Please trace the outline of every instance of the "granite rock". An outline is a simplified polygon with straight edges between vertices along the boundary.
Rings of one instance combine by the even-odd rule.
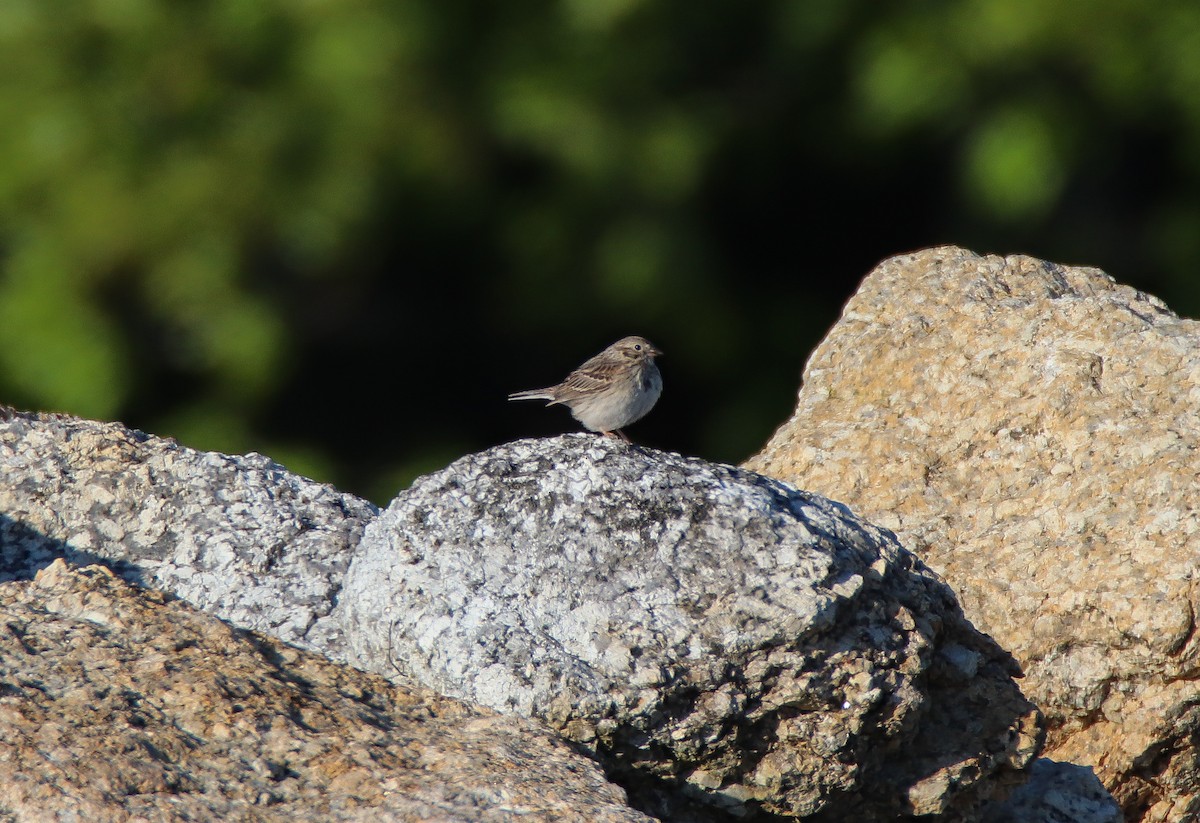
[[[1030,767],[1028,780],[1001,801],[989,806],[982,817],[982,823],[1123,823],[1125,819],[1118,803],[1100,782],[1091,768],[1039,757]]]
[[[423,689],[404,688],[257,634],[236,629],[160,593],[133,588],[99,565],[73,570],[58,558],[29,579],[0,584],[0,818],[14,821],[70,820],[423,821],[593,820],[626,823],[651,820],[627,806],[622,792],[604,779],[597,765],[533,722],[469,706]]]
[[[348,572],[337,610],[355,664],[509,713],[537,718],[602,761],[610,778],[626,787],[638,807],[671,820],[721,820],[744,814],[863,821],[927,814],[965,817],[1033,759],[1041,742],[1037,716],[1015,685],[1012,659],[965,620],[950,590],[886,532],[852,515],[844,506],[749,472],[581,434],[498,446],[419,480],[368,526]]]
[[[805,368],[796,412],[746,466],[843,501],[865,517],[890,528],[954,587],[970,620],[1016,656],[1027,674],[1023,688],[1047,715],[1049,757],[1093,767],[1132,821],[1186,820],[1200,815],[1200,643],[1196,631],[1200,510],[1195,503],[1200,453],[1200,324],[1175,316],[1160,300],[1117,283],[1098,269],[1063,266],[1023,256],[982,256],[945,246],[887,260],[868,276]]]
[[[50,414],[19,413],[0,407],[0,580],[28,579],[58,556],[74,563],[104,562],[134,582],[166,590],[241,627],[263,631],[286,641],[328,651],[341,645],[328,618],[362,528],[378,511],[373,504],[291,473],[262,455],[233,456],[196,450],[122,426]]]

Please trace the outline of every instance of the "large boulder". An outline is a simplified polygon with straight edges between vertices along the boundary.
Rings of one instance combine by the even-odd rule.
[[[105,562],[133,582],[164,589],[241,627],[262,631],[285,641],[327,651],[340,645],[334,624],[328,619],[353,549],[377,508],[368,502],[291,473],[262,455],[233,456],[196,450],[124,426],[50,414],[20,413],[0,406],[0,580],[28,579],[59,556],[73,563]]]
[[[1025,690],[1048,716],[1050,757],[1093,766],[1132,820],[1184,820],[1200,813],[1200,710],[1197,561],[1200,556],[1200,511],[1195,502],[1200,459],[1200,324],[1174,316],[1159,300],[1118,284],[1100,270],[1062,266],[1028,257],[981,256],[948,246],[893,258],[872,271],[805,368],[796,412],[747,466],[845,502],[864,516],[891,529],[955,588],[970,619],[1015,655],[1026,672]]]
[[[851,514],[843,505],[746,471],[581,434],[513,443],[469,456],[415,483],[370,524],[349,568],[336,612],[356,664],[509,713],[535,717],[603,761],[611,778],[627,787],[639,807],[673,820],[723,820],[728,815],[760,814],[864,821],[925,814],[968,815],[1034,757],[1041,741],[1036,713],[1016,687],[1011,658],[965,620],[949,588],[886,532]]]
[[[569,819],[633,823],[651,820],[627,806],[622,792],[603,778],[598,766],[531,721],[503,716],[418,688],[399,686],[262,636],[234,629],[158,592],[135,589],[98,565],[75,571],[58,558],[29,579],[0,584],[0,815],[8,821],[110,820],[380,821],[559,821]]]

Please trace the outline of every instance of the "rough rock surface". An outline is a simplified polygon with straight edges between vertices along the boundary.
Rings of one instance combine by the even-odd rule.
[[[17,413],[0,407],[0,580],[27,579],[59,555],[74,563],[103,561],[134,582],[165,589],[242,627],[263,631],[288,642],[326,650],[338,646],[334,624],[327,620],[353,549],[365,525],[379,511],[372,504],[291,473],[261,455],[234,456],[198,451],[123,426],[48,414]]]
[[[1074,764],[1057,762],[1047,758],[1038,758],[1029,769],[1030,779],[1013,791],[1005,800],[986,809],[982,819],[984,823],[1093,823],[1124,823],[1124,816],[1118,803],[1100,782],[1092,769]]]
[[[1023,685],[1050,723],[1048,754],[1060,760],[1093,766],[1132,820],[1186,820],[1200,816],[1200,642],[1196,630],[1200,511],[1196,504],[1200,452],[1200,324],[1174,316],[1159,300],[1119,284],[1097,269],[1065,267],[1026,257],[980,256],[949,246],[889,259],[870,274],[805,369],[796,413],[747,466],[848,503],[857,512],[892,529],[955,588],[969,618],[1018,658],[1027,676]]]
[[[338,609],[358,665],[384,673],[409,675],[441,692],[539,719],[602,759],[611,778],[627,787],[640,807],[673,820],[716,820],[746,812],[845,820],[891,819],[898,814],[965,813],[1035,755],[1041,740],[1036,716],[1011,679],[1012,659],[964,620],[950,590],[887,533],[853,516],[843,506],[748,472],[584,434],[513,443],[463,458],[442,471],[419,480],[368,527],[347,575]]]
[[[493,714],[420,689],[407,689],[260,636],[236,630],[159,593],[135,589],[98,565],[75,571],[58,559],[30,580],[0,584],[0,815],[5,820],[503,821],[569,819],[630,822],[650,820],[626,806],[622,792],[604,780],[597,766],[530,721]]]

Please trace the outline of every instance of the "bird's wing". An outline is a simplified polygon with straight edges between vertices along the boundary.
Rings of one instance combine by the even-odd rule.
[[[566,403],[593,395],[611,385],[620,372],[623,365],[607,357],[597,355],[584,363],[567,377],[557,389],[556,396],[557,402]]]

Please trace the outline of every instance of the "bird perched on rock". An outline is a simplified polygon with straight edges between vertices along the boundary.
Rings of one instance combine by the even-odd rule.
[[[567,406],[573,415],[586,429],[610,436],[617,436],[628,442],[628,437],[620,430],[646,415],[656,403],[662,391],[662,378],[653,358],[663,354],[642,336],[629,336],[618,341],[585,362],[558,384],[550,387],[518,392],[509,395],[509,400],[547,400],[549,405],[561,404]]]

